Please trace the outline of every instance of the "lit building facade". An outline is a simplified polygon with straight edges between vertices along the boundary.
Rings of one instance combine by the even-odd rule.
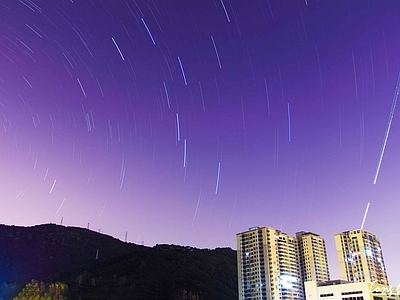
[[[296,233],[296,237],[298,241],[299,252],[300,260],[300,265],[302,276],[303,281],[327,281],[330,279],[325,241],[322,237],[314,233],[301,231]]]
[[[385,285],[374,282],[350,282],[342,280],[334,280],[332,281],[323,282],[311,281],[305,282],[305,299],[310,300],[400,300],[400,298],[397,287]]]
[[[275,300],[279,300],[292,299],[290,300],[304,299],[299,260],[298,244],[297,239],[271,227],[252,227],[248,231],[237,234],[237,253],[238,273],[239,295],[239,300],[259,300],[264,299]]]
[[[335,235],[335,239],[336,247],[339,263],[341,277],[351,282],[376,282],[384,285],[388,285],[388,280],[381,247],[377,236],[369,232],[359,229],[336,234]]]

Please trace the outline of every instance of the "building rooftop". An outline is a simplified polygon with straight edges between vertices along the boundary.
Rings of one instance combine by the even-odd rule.
[[[352,282],[340,279],[334,279],[336,280],[332,280],[321,282],[317,282],[317,286],[327,286],[334,285],[347,284]]]

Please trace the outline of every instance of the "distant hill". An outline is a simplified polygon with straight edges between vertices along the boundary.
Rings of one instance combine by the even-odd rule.
[[[32,279],[38,279],[47,284],[61,282],[68,284],[69,299],[189,299],[194,300],[221,299],[237,299],[236,251],[229,248],[220,248],[212,250],[172,245],[158,245],[152,248],[124,242],[109,236],[86,229],[48,224],[31,227],[24,227],[0,225],[0,299],[7,299],[6,292],[15,294],[16,284],[24,285]]]
[[[53,224],[46,224],[29,227],[25,227],[0,225],[0,266],[3,270],[0,273],[0,282],[8,281],[28,281],[34,278],[40,278],[48,276],[52,274],[73,268],[89,265],[95,262],[96,253],[99,249],[99,261],[103,261],[115,257],[128,253],[143,247],[133,244],[125,243],[115,238],[86,229],[74,227],[66,227]]]

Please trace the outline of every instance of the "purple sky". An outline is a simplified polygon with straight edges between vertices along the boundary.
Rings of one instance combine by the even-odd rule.
[[[371,204],[364,228],[380,236],[391,285],[400,284],[398,249],[400,174],[400,116],[395,113],[376,184],[374,182],[399,71],[400,45],[400,1],[298,0],[289,1],[267,0],[153,0],[78,0],[62,1],[0,0],[0,223],[24,225],[64,221],[65,225],[88,227],[124,239],[127,230],[129,242],[149,244],[172,243],[203,248],[236,247],[235,234],[254,226],[272,226],[292,235],[301,230],[316,232],[326,239],[332,278],[339,278],[333,235],[338,232],[360,228],[367,202]]]

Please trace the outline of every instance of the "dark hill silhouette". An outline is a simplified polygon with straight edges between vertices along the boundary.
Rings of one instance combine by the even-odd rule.
[[[131,252],[140,247],[134,244],[125,243],[110,236],[102,234],[86,229],[74,227],[66,227],[53,224],[47,224],[30,227],[25,227],[0,225],[0,265],[3,270],[0,274],[0,282],[8,281],[28,281],[33,278],[40,278],[48,276],[54,273],[74,268],[91,264],[95,261],[97,249],[99,252],[99,260],[102,261]]]
[[[229,248],[219,248],[212,250],[172,245],[158,245],[152,248],[124,242],[109,236],[86,229],[48,224],[31,227],[23,227],[0,225],[0,300],[5,286],[15,288],[11,283],[25,284],[32,279],[42,280],[46,283],[63,282],[68,285],[70,299],[217,299],[237,299],[236,251]],[[96,260],[96,251],[100,251]]]

